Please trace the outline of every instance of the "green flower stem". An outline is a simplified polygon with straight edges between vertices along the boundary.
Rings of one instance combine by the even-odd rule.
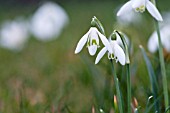
[[[167,107],[168,109],[169,103],[168,91],[167,84],[166,71],[165,66],[163,54],[163,49],[162,45],[160,32],[159,27],[159,25],[157,21],[155,19],[155,23],[158,37],[159,47],[159,56],[161,68],[162,79],[163,87],[164,96],[165,106],[165,111]]]
[[[131,85],[130,70],[130,60],[129,55],[128,46],[125,39],[123,34],[120,32],[115,30],[116,34],[117,32],[120,37],[123,43],[125,51],[126,59],[126,65],[127,79],[127,92],[128,92],[127,96],[128,102],[127,100],[128,104],[127,102],[128,108],[128,113],[131,113]]]
[[[160,31],[158,21],[157,22],[154,18],[155,21],[156,29],[158,37],[159,47],[159,56],[161,68],[162,79],[163,85],[164,98],[165,106],[165,111],[169,106],[169,101],[168,92],[167,83],[166,72],[164,60],[163,53],[163,49],[161,39]],[[155,0],[151,0],[154,5],[156,6],[156,1]],[[169,112],[170,111],[166,112],[169,113]]]
[[[118,101],[118,105],[120,113],[123,113],[123,105],[120,91],[119,83],[116,73],[116,69],[115,71],[114,66],[112,60],[110,60],[112,68],[112,72],[114,76],[114,82],[116,86],[117,97]]]
[[[131,113],[131,84],[130,71],[130,64],[126,64],[127,80],[127,85],[128,99],[128,104],[127,102],[128,106],[128,113]]]

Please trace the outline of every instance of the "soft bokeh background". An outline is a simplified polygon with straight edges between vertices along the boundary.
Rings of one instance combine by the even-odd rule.
[[[97,66],[94,63],[95,58],[87,54],[87,50],[84,48],[80,54],[75,55],[74,52],[77,42],[90,27],[91,18],[95,16],[103,23],[107,36],[115,29],[121,30],[127,34],[133,44],[133,52],[131,57],[132,61],[132,93],[133,97],[136,97],[141,108],[145,107],[147,98],[150,94],[150,83],[146,67],[140,51],[138,47],[141,43],[147,51],[147,40],[154,30],[154,24],[150,15],[146,13],[143,14],[141,21],[133,22],[128,25],[123,25],[116,21],[116,13],[121,5],[127,1],[123,0],[72,0],[57,0],[52,2],[54,2],[59,4],[65,11],[68,15],[68,24],[63,29],[59,36],[49,41],[43,41],[39,40],[33,35],[29,33],[28,39],[21,50],[12,50],[2,47],[0,49],[0,113],[67,113],[69,110],[75,113],[90,113],[93,105],[107,106],[108,102],[105,102],[105,98],[107,98],[109,87],[104,89],[105,85],[107,87],[106,83],[110,84],[111,71],[107,57],[106,55]],[[29,22],[33,15],[40,6],[47,1],[35,0],[0,0],[0,20],[1,30],[3,24],[7,21],[17,20],[15,18],[22,18],[22,20]],[[169,5],[170,3],[168,0],[159,0],[157,4],[161,12],[170,11]],[[157,65],[158,60],[157,53],[154,54],[148,53],[156,70],[159,72]],[[123,74],[119,73],[122,84],[121,87],[123,92],[126,92],[125,87]],[[168,81],[170,80],[170,71],[169,60],[166,58]],[[120,71],[119,63],[117,67]]]

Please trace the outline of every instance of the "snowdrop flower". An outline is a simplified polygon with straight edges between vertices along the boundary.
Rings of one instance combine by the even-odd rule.
[[[145,11],[145,7],[151,15],[157,20],[159,21],[163,21],[162,17],[158,10],[153,3],[148,0],[131,0],[129,1],[123,5],[119,11],[118,10],[117,16],[123,15],[127,13],[132,10],[136,10],[134,11],[139,12],[143,13]]]
[[[170,28],[170,24],[168,25],[167,25],[160,29],[161,39],[163,47],[169,52],[170,52],[170,34],[169,30]],[[153,33],[150,37],[148,43],[148,47],[149,51],[153,53],[157,51],[159,46],[157,35],[157,32],[156,31],[154,32]]]
[[[23,20],[18,19],[13,21],[8,21],[3,24],[1,28],[0,35],[0,45],[5,48],[15,51],[19,51],[22,50],[28,38],[28,24]]]
[[[55,3],[51,2],[46,2],[48,3],[43,4],[35,13],[31,19],[30,25],[30,29],[34,36],[38,39],[42,41],[48,41],[53,39],[59,36],[61,33],[63,29],[68,23],[68,16],[64,9],[62,7]]]
[[[112,51],[111,46],[110,46],[108,41],[106,37],[102,34],[100,33],[96,27],[91,27],[87,33],[81,38],[77,45],[75,52],[75,54],[79,53],[82,49],[87,42],[87,44],[88,50],[90,55],[92,56],[95,55],[96,52],[98,47],[99,47],[99,38],[100,38],[105,47],[112,53]]]
[[[123,50],[119,45],[117,41],[118,40],[112,40],[110,37],[109,42],[112,48],[113,53],[110,53],[105,46],[99,53],[96,58],[95,63],[96,65],[104,55],[107,51],[108,53],[108,59],[115,59],[117,63],[119,61],[121,65],[125,65],[125,54]]]

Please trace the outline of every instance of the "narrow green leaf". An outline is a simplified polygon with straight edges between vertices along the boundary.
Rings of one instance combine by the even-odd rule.
[[[153,93],[154,101],[156,101],[155,105],[155,111],[158,111],[156,112],[160,113],[159,105],[159,101],[157,101],[156,100],[158,97],[158,87],[155,74],[151,63],[148,57],[147,56],[145,51],[143,47],[141,45],[139,46],[140,48],[145,61],[147,68],[150,80],[152,92]]]
[[[170,111],[170,105],[167,109],[166,107],[166,111],[163,113],[168,113],[166,112]]]
[[[150,111],[160,99],[162,96],[161,94],[150,106],[146,109],[145,113],[150,113]],[[156,112],[158,113],[158,111]]]

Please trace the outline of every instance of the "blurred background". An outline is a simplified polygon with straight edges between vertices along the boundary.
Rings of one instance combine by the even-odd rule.
[[[159,78],[160,68],[158,64],[158,54],[155,48],[150,54],[147,43],[154,30],[154,23],[151,17],[148,13],[140,14],[128,14],[127,17],[116,18],[116,13],[121,6],[127,1],[125,0],[61,0],[50,1],[42,0],[1,0],[0,3],[0,113],[72,113],[91,113],[92,106],[101,107],[107,111],[109,111],[106,106],[112,106],[113,103],[106,101],[112,99],[115,93],[110,91],[112,85],[114,88],[109,62],[106,55],[97,66],[94,63],[95,57],[89,56],[85,47],[80,54],[76,55],[74,53],[75,48],[80,38],[87,32],[90,27],[91,17],[96,16],[101,21],[105,29],[107,37],[109,36],[114,29],[120,30],[125,33],[131,42],[132,47],[131,50],[132,95],[137,99],[139,106],[143,109],[150,94],[150,83],[147,69],[138,46],[143,45],[150,57]],[[170,1],[166,0],[159,0],[157,3],[158,8],[166,21],[161,23],[160,26],[163,27],[168,24],[170,25],[169,21],[170,17],[169,8]],[[122,92],[126,92],[125,78],[119,64],[116,64],[118,75],[120,79]],[[170,79],[169,52],[165,48],[165,56],[168,79],[168,82]],[[170,44],[169,41],[164,41]]]

